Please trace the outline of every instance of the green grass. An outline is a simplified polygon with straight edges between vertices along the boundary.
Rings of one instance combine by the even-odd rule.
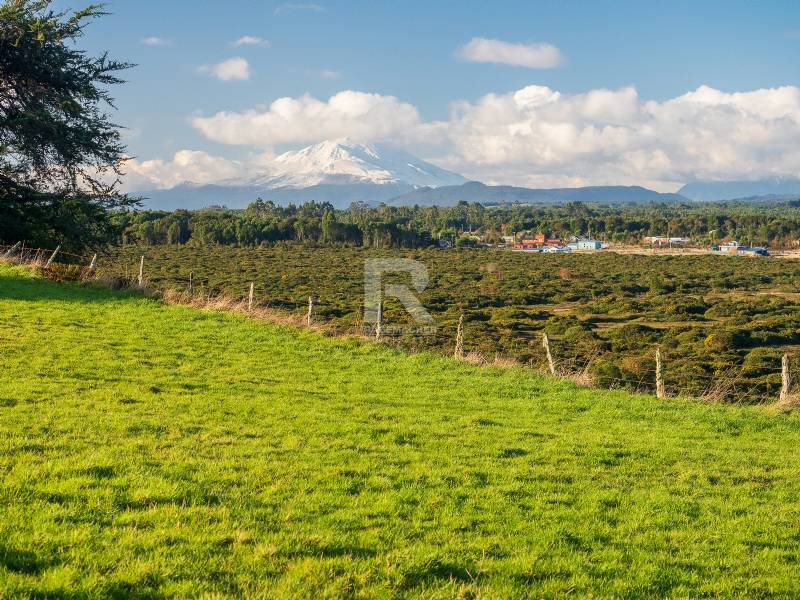
[[[352,332],[362,324],[365,259],[379,257],[413,258],[426,267],[430,280],[418,297],[440,327],[436,338],[401,337],[395,341],[406,348],[452,352],[459,318],[464,315],[464,332],[468,347],[489,357],[498,355],[544,369],[547,363],[541,343],[542,332],[548,333],[555,361],[560,371],[581,373],[587,366],[599,388],[621,387],[637,392],[655,391],[654,353],[658,345],[665,360],[665,386],[673,395],[702,396],[719,388],[720,379],[736,378],[738,384],[724,394],[727,403],[774,403],[781,388],[781,355],[788,352],[794,379],[800,378],[800,261],[707,255],[645,256],[599,252],[587,254],[534,254],[484,248],[466,250],[324,247],[295,244],[280,244],[259,247],[203,246],[120,246],[98,261],[101,274],[131,280],[137,276],[141,255],[145,257],[144,273],[150,288],[186,291],[190,272],[197,291],[237,299],[246,298],[252,281],[255,303],[305,314],[309,295],[317,299],[315,319],[339,331]],[[386,298],[385,313],[392,324],[408,319],[408,312],[394,298]],[[387,282],[410,284],[408,273],[387,273]]]
[[[431,354],[406,355],[394,349],[296,331],[235,316],[166,305],[129,293],[43,281],[18,268],[0,268],[0,597],[342,597],[576,597],[795,596],[800,594],[800,418],[774,415],[764,408],[720,406],[582,389],[516,368],[479,368]]]

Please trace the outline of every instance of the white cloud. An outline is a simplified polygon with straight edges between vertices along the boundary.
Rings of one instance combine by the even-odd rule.
[[[341,72],[334,70],[324,69],[319,72],[320,77],[327,79],[337,79],[342,76]]]
[[[268,149],[277,144],[303,144],[348,136],[361,141],[389,141],[410,147],[422,157],[439,156],[433,163],[485,182],[547,187],[586,185],[641,185],[668,192],[691,180],[733,180],[800,175],[800,87],[793,86],[728,93],[705,86],[665,101],[642,100],[634,87],[590,90],[579,94],[567,94],[542,86],[530,86],[507,93],[486,95],[474,101],[454,102],[447,120],[423,122],[414,106],[394,97],[347,90],[322,101],[308,95],[278,99],[269,106],[241,112],[225,112],[193,118],[192,125],[212,141]],[[128,166],[134,177],[148,177],[164,186],[187,180],[204,182],[262,171],[270,161],[270,153],[249,158],[243,163],[184,149],[169,161],[146,161]]]
[[[206,73],[223,81],[246,80],[250,79],[250,66],[246,59],[239,57],[235,57],[217,64],[211,65],[202,65],[198,70],[202,73]]]
[[[527,44],[503,42],[505,41],[475,37],[458,50],[458,56],[467,61],[483,63],[497,63],[539,69],[547,69],[556,67],[565,62],[559,48],[547,43],[535,43]]]
[[[452,144],[447,163],[473,177],[525,184],[572,179],[594,184],[649,184],[666,190],[691,179],[740,179],[800,174],[800,88],[792,86],[735,93],[727,93],[703,86],[694,91],[663,102],[641,100],[633,86],[612,91],[600,89],[569,96],[542,86],[530,86],[509,94],[488,94],[476,102],[455,102],[445,131]]]
[[[314,3],[287,2],[277,6],[274,10],[275,15],[279,14],[297,11],[312,12],[324,12],[325,8],[321,5]]]
[[[155,36],[148,36],[140,40],[141,43],[148,46],[162,46],[169,45],[170,41],[164,38],[159,37]]]
[[[258,36],[244,35],[231,43],[232,46],[237,47],[248,45],[267,47],[271,44],[268,41]]]
[[[268,108],[250,110],[242,112],[221,112],[209,117],[195,117],[191,123],[209,139],[229,144],[255,145],[268,147],[277,144],[315,142],[321,140],[348,136],[358,140],[408,137],[421,125],[417,108],[394,97],[348,90],[337,93],[326,101],[319,100],[307,94],[298,98],[285,97],[274,101]]]
[[[158,159],[140,161],[136,159],[131,159],[125,163],[126,176],[124,180],[124,190],[130,190],[162,189],[171,187],[187,181],[199,184],[203,184],[241,175],[244,167],[240,162],[208,154],[207,152],[183,149],[176,152],[170,161]]]

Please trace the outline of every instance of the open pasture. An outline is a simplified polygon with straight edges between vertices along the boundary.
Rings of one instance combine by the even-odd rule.
[[[500,355],[540,369],[546,364],[540,338],[544,331],[550,336],[558,370],[591,378],[595,385],[652,391],[655,383],[654,352],[660,344],[665,360],[667,393],[695,395],[735,402],[772,402],[779,392],[781,354],[788,353],[792,359],[800,346],[800,261],[720,256],[643,256],[606,253],[571,255],[535,255],[498,250],[389,250],[280,244],[268,247],[126,247],[101,261],[101,271],[130,279],[136,277],[140,255],[145,254],[145,279],[154,287],[186,290],[191,272],[198,292],[245,298],[253,281],[256,302],[304,314],[309,295],[318,299],[316,318],[335,330],[350,332],[362,329],[364,259],[371,257],[405,257],[421,261],[429,273],[428,286],[418,297],[437,322],[436,336],[401,335],[394,341],[404,347],[452,352],[459,314],[465,314],[465,350],[478,352],[490,359]],[[409,316],[398,303],[387,300],[386,317],[388,324],[408,324]],[[791,359],[791,370],[797,374],[797,360]],[[409,283],[408,276],[399,275],[397,282]]]
[[[642,597],[791,597],[800,594],[798,524],[800,516],[800,419],[761,407],[723,406],[582,388],[520,368],[479,367],[425,352],[412,355],[381,345],[323,336],[227,314],[166,305],[135,293],[48,282],[0,264],[0,597],[85,598],[237,597],[268,598],[410,597],[415,598]]]

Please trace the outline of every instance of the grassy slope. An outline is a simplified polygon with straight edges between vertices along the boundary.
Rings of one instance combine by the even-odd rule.
[[[710,406],[581,389],[515,369],[478,368],[427,354],[408,356],[384,347],[302,333],[230,315],[197,311],[107,290],[53,284],[0,265],[0,595],[198,595],[206,591],[239,596],[407,595],[416,596],[630,595],[647,596],[800,594],[797,562],[800,557],[800,418],[773,416],[763,409]]]

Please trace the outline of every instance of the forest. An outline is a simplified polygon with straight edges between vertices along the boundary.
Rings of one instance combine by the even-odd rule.
[[[779,248],[796,248],[800,239],[800,200],[764,202],[641,204],[606,205],[578,202],[556,205],[505,204],[485,206],[477,203],[461,202],[451,207],[418,207],[354,204],[346,210],[336,210],[328,203],[309,202],[302,205],[279,206],[270,201],[258,199],[243,210],[233,210],[220,207],[194,211],[125,210],[113,214],[120,245],[223,245],[252,246],[290,241],[308,244],[387,248],[423,248],[444,242],[461,247],[481,244],[499,244],[503,237],[523,232],[546,232],[556,236],[591,236],[614,243],[637,244],[649,236],[689,237],[697,243],[709,245],[722,240],[736,239],[746,245]]]

